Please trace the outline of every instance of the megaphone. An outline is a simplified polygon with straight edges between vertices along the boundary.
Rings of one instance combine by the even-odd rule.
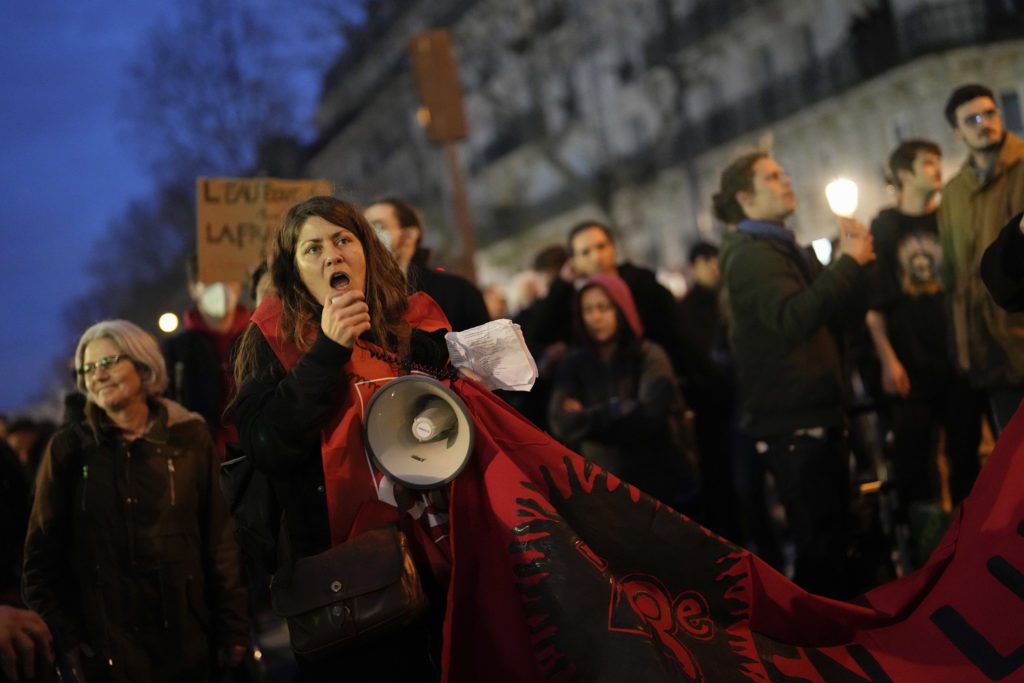
[[[391,478],[412,489],[429,489],[439,487],[453,480],[467,464],[473,449],[474,429],[469,413],[461,399],[450,389],[433,378],[417,375],[407,375],[390,381],[374,393],[367,406],[364,422],[364,443],[375,466]]]

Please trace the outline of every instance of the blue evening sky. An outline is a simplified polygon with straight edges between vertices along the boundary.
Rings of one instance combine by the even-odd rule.
[[[152,183],[125,136],[117,112],[118,100],[125,87],[127,69],[149,27],[175,10],[173,4],[105,0],[4,2],[0,10],[0,176],[3,188],[2,243],[0,247],[0,379],[0,412],[15,413],[48,387],[54,363],[72,351],[76,333],[65,328],[61,313],[71,299],[90,288],[84,268],[91,250],[104,234],[107,225],[130,199],[148,196]],[[318,78],[306,73],[310,108],[317,95]]]
[[[126,144],[119,140],[122,128],[116,125],[115,110],[126,66],[146,28],[161,15],[163,3],[37,0],[5,3],[0,11],[0,86],[4,90],[0,110],[0,172],[3,188],[3,239],[0,248],[0,280],[4,285],[0,303],[0,373],[0,411],[14,412],[45,388],[54,363],[75,341],[62,324],[62,309],[87,286],[84,269],[88,253],[127,198],[144,195],[151,184]]]

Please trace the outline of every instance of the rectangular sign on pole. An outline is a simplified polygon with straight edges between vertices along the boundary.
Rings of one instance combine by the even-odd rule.
[[[425,124],[431,141],[437,143],[456,141],[465,138],[468,134],[457,64],[450,32],[444,29],[438,29],[413,36],[410,41],[410,52],[417,86],[426,119]]]
[[[246,282],[251,273],[270,250],[270,241],[275,236],[284,215],[290,207],[312,196],[331,194],[331,182],[326,180],[290,180],[267,178],[197,178],[197,245],[200,282]]]

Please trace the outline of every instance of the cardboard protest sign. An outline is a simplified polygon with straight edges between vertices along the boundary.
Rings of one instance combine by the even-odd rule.
[[[197,178],[197,244],[200,280],[204,282],[246,281],[252,271],[264,257],[284,215],[291,206],[313,196],[331,194],[331,183],[326,180],[289,180],[269,178],[201,178]]]

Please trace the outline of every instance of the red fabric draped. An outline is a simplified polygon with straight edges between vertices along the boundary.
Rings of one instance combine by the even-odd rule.
[[[971,493],[925,567],[848,604],[808,594],[757,558],[592,466],[533,427],[494,396],[462,380],[455,387],[473,414],[477,430],[474,460],[453,484],[451,515],[453,571],[447,614],[444,665],[446,681],[600,680],[605,681],[953,681],[1024,680],[1024,415],[1020,411],[1000,440]]]

